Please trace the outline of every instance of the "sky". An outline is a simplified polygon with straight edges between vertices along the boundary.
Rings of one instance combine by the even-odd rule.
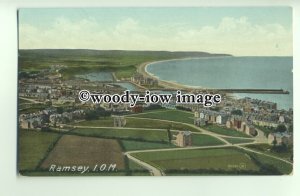
[[[237,56],[292,56],[292,37],[292,9],[288,7],[221,7],[167,8],[118,8],[113,8],[26,8],[18,10],[19,32],[19,48],[22,49],[87,49],[110,50],[144,50],[187,51],[200,51],[214,53],[222,53],[231,54]]]

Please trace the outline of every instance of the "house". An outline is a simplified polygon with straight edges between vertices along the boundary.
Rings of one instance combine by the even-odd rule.
[[[230,129],[234,128],[233,121],[231,120],[227,120],[226,124],[226,128]]]
[[[25,119],[21,121],[20,120],[19,126],[20,124],[20,128],[25,129],[33,129],[37,128],[41,126],[41,119],[39,118],[31,118],[29,119]]]
[[[256,136],[257,134],[257,132],[254,126],[251,124],[247,122],[243,121],[241,125],[240,131],[246,133],[248,135]]]
[[[158,84],[158,80],[147,77],[145,77],[141,74],[137,73],[135,74],[133,74],[135,75],[131,77],[131,81],[140,85],[144,85],[157,86]]]
[[[126,120],[124,116],[113,116],[114,122],[114,127],[124,127],[126,124]]]
[[[280,133],[281,132],[277,132],[275,133],[270,133],[268,136],[268,143],[270,144],[274,144],[274,140],[276,144],[276,145],[280,145],[284,144],[287,145],[291,145],[293,143],[293,139],[292,135],[286,132]]]
[[[225,114],[220,114],[216,116],[216,123],[220,125],[225,125],[227,121],[229,118],[229,116]]]
[[[181,147],[191,146],[192,144],[192,135],[190,131],[178,131],[180,132],[176,135],[173,136],[177,138],[174,140],[173,141],[174,144]]]

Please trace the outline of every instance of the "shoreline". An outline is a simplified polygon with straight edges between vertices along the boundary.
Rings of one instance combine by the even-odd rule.
[[[205,90],[206,88],[199,86],[193,86],[181,84],[177,82],[173,81],[169,81],[163,80],[151,73],[147,71],[147,66],[151,64],[156,63],[172,61],[181,60],[200,59],[220,58],[229,58],[234,56],[217,56],[215,57],[191,57],[172,59],[162,60],[154,61],[150,61],[142,63],[138,66],[137,71],[139,73],[146,77],[153,79],[158,80],[158,84],[163,88],[178,90],[186,90],[190,91],[195,90]]]

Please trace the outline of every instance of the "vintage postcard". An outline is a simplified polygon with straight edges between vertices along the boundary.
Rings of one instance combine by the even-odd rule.
[[[23,8],[18,10],[18,36],[19,41],[18,60],[18,170],[20,175],[29,176],[186,176],[221,175],[293,175],[293,44],[292,7],[135,7],[102,7],[98,8]]]

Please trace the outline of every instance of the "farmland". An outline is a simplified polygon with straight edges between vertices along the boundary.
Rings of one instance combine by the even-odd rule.
[[[245,147],[256,151],[262,152],[267,154],[276,156],[282,158],[287,159],[285,160],[291,161],[291,158],[293,154],[293,150],[292,147],[289,147],[285,150],[280,151],[276,151],[276,147],[274,150],[274,147],[272,145],[266,144],[248,144],[250,145],[245,145]]]
[[[124,158],[122,154],[122,150],[119,144],[116,140],[110,140],[102,139],[87,137],[80,137],[78,136],[64,135],[58,142],[54,148],[49,155],[41,165],[41,168],[48,169],[52,164],[61,165],[83,165],[93,167],[97,164],[116,164],[116,168],[120,170],[125,169],[125,165]]]
[[[75,123],[72,125],[79,126],[92,126],[105,127],[109,127],[113,126],[113,118],[109,117],[105,118],[104,118],[97,120],[83,121],[81,122]]]
[[[200,134],[192,134],[192,145],[195,146],[209,146],[220,145],[225,144],[220,140],[219,140],[216,138],[208,135]]]
[[[266,174],[278,175],[285,174],[290,174],[292,171],[292,165],[276,159],[262,155],[229,147],[225,148],[202,149],[194,150],[163,151],[149,152],[142,152],[131,154],[134,156],[162,170],[168,175],[197,175],[226,174],[255,174],[259,175]]]
[[[21,129],[19,132],[19,154],[18,152],[19,158],[19,164],[18,166],[21,171],[24,170],[35,169],[47,154],[52,148],[55,143],[59,138],[61,134],[39,132]]]
[[[168,120],[177,122],[181,122],[186,123],[193,124],[193,113],[184,111],[176,110],[165,110],[163,111],[151,112],[139,114],[131,115],[131,116],[143,118],[149,118],[163,120]]]
[[[139,150],[154,149],[172,148],[175,148],[176,146],[172,144],[167,143],[163,143],[147,142],[137,141],[125,140],[121,140],[122,146],[123,146],[125,151]]]
[[[230,143],[233,144],[248,143],[256,141],[253,139],[249,139],[235,138],[224,137],[223,139],[224,139]]]
[[[249,152],[249,153],[256,161],[257,162],[264,168],[261,169],[265,170],[269,170],[269,174],[273,175],[290,174],[292,174],[291,173],[293,169],[293,165],[291,164],[289,164],[280,160],[269,157],[259,154],[257,154]]]
[[[98,129],[94,128],[79,128],[72,130],[72,132],[73,133],[80,135],[90,136],[97,137],[116,138],[121,139],[133,139],[145,141],[168,142],[167,133],[167,131],[163,131],[139,129],[125,129],[105,128]]]
[[[170,122],[162,121],[154,119],[142,119],[129,116],[127,117],[126,118],[126,123],[125,127],[132,128],[139,128],[160,129],[166,129],[170,128],[174,130],[187,130],[197,132],[202,132],[196,128],[192,125],[187,125],[175,122]],[[75,126],[104,127],[112,127],[113,125],[113,119],[110,117],[101,119],[98,120],[84,121],[72,124]]]
[[[132,155],[150,164],[162,169],[163,171],[174,170],[188,170],[195,171],[203,169],[204,170],[210,170],[231,171],[235,170],[254,171],[258,171],[259,167],[245,154],[235,149],[230,148],[214,149],[191,150],[169,151],[138,153]]]
[[[187,130],[197,132],[202,132],[196,128],[192,125],[187,125],[180,123],[174,122],[170,122],[162,121],[154,119],[142,119],[131,117],[126,117],[126,122],[127,120],[126,127],[134,127],[147,128],[151,128],[166,129],[170,128],[173,130]]]

